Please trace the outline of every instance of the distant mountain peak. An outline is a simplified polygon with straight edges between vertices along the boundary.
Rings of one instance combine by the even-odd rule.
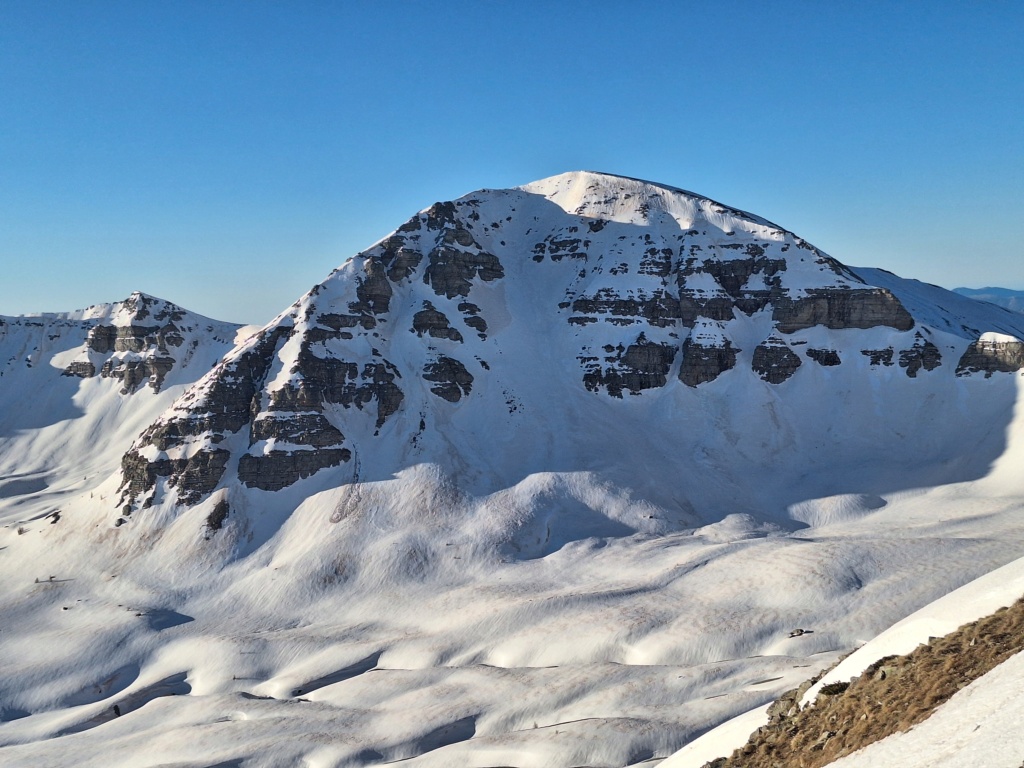
[[[997,287],[989,287],[974,289],[961,287],[954,289],[955,293],[969,297],[976,300],[988,302],[1015,312],[1024,312],[1024,291],[1015,290]]]
[[[119,380],[122,395],[131,395],[146,385],[159,393],[170,371],[188,367],[200,345],[223,350],[231,346],[241,325],[213,320],[189,311],[169,301],[136,291],[123,300],[111,303],[99,304],[68,312],[44,313],[0,319],[0,326],[6,326],[21,339],[19,344],[33,352],[29,359],[51,355],[50,365],[60,368],[65,376],[89,379],[96,377]],[[18,365],[16,359],[11,357],[6,366]]]

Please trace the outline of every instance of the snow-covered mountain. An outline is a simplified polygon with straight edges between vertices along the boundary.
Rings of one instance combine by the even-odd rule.
[[[739,510],[774,520],[793,516],[788,507],[812,497],[847,492],[873,493],[970,477],[992,456],[965,456],[955,448],[990,431],[998,396],[969,401],[952,413],[933,402],[956,402],[977,386],[992,394],[1008,383],[974,381],[1024,365],[1022,317],[875,270],[851,270],[772,223],[674,188],[595,173],[571,173],[512,190],[482,191],[427,209],[339,269],[226,359],[146,431],[125,456],[116,522],[158,520],[185,506],[203,505],[228,537],[247,535],[271,507],[285,514],[310,493],[335,488],[337,517],[345,517],[350,489],[426,466],[450,493],[457,520],[482,519],[518,556],[548,554],[571,537],[677,530],[707,523]],[[569,474],[589,490],[591,502],[563,485]]]
[[[136,292],[126,300],[71,312],[0,318],[0,498],[12,498],[67,487],[78,488],[117,469],[112,453],[118,450],[234,346],[240,326],[207,319],[165,301]]]
[[[104,406],[83,402],[83,413],[125,414],[116,432],[94,429],[90,474],[59,451],[47,465],[63,478],[59,523],[44,521],[58,498],[28,485],[2,501],[0,659],[18,659],[0,679],[0,760],[46,765],[375,765],[403,759],[414,765],[651,765],[705,730],[763,703],[923,605],[1024,553],[1019,517],[1024,490],[1019,471],[1024,423],[1016,413],[1024,363],[1024,316],[876,269],[849,268],[769,221],[672,187],[597,173],[571,173],[508,190],[484,190],[428,208],[343,265],[260,331],[222,356],[183,366],[188,343],[162,345],[182,366],[164,369],[159,334],[146,332],[149,366],[128,354],[136,332],[114,333],[112,351],[86,329],[51,365],[55,387],[106,387]],[[53,420],[52,445],[73,424],[72,415]]]

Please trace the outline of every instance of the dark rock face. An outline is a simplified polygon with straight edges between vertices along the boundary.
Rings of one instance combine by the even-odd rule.
[[[64,370],[62,375],[67,376],[73,376],[81,378],[90,378],[96,376],[96,368],[90,361],[75,361],[68,365]]]
[[[533,261],[542,262],[546,256],[554,262],[559,262],[565,258],[576,259],[584,261],[588,259],[587,248],[591,245],[591,240],[575,235],[579,230],[579,226],[569,226],[546,236],[543,241],[535,244],[533,248]]]
[[[297,480],[311,476],[320,470],[347,462],[351,457],[351,452],[345,448],[321,448],[314,450],[285,451],[273,450],[264,455],[256,456],[245,454],[239,460],[238,478],[244,485],[267,491],[276,491],[294,484]]]
[[[175,362],[174,358],[167,356],[150,356],[137,360],[125,360],[107,359],[100,371],[100,375],[105,378],[114,378],[120,380],[123,384],[122,393],[126,394],[134,391],[144,383],[148,382],[151,388],[158,393],[161,389],[166,375],[174,368]]]
[[[679,303],[680,307],[680,318],[685,326],[692,328],[697,320],[702,318],[717,321],[727,321],[734,318],[734,309],[737,305],[735,299],[720,294],[716,295],[702,295],[695,292],[681,292]]]
[[[693,387],[713,381],[722,373],[735,367],[738,349],[732,346],[731,342],[726,338],[723,345],[707,345],[695,340],[691,337],[686,339],[683,345],[683,355],[679,373],[679,380],[688,386]]]
[[[678,272],[678,282],[681,302],[689,303],[686,314],[713,320],[727,320],[732,318],[734,307],[747,315],[764,308],[781,289],[781,276],[787,269],[786,259],[765,257],[765,245],[754,242],[738,243],[713,246],[689,241],[685,247],[687,258]],[[688,279],[698,275],[710,275],[721,289],[716,296],[691,292],[688,288]],[[745,256],[725,255],[730,251],[739,251]]]
[[[384,314],[388,312],[393,291],[392,287],[381,259],[379,257],[365,259],[363,263],[364,274],[358,281],[356,289],[357,301],[349,304],[349,310],[365,318]]]
[[[141,353],[154,345],[165,352],[168,346],[179,347],[185,341],[178,324],[187,317],[185,311],[179,307],[136,292],[122,304],[132,318],[132,324],[119,326],[109,325],[97,325],[90,329],[87,340],[87,346],[94,351],[103,354],[114,352],[132,352]],[[152,319],[152,324],[141,325],[142,321]]]
[[[468,296],[474,279],[478,278],[486,282],[504,278],[504,271],[497,257],[489,253],[464,251],[447,245],[440,245],[428,254],[429,264],[425,272],[424,281],[433,288],[436,294],[450,299],[459,296]]]
[[[941,365],[941,354],[936,346],[917,332],[914,344],[911,349],[900,351],[899,365],[905,369],[908,377],[915,378],[920,370],[931,371]]]
[[[465,324],[478,332],[479,338],[486,339],[488,326],[484,318],[478,316],[470,315],[464,318]]]
[[[890,327],[903,331],[912,329],[915,325],[913,319],[896,297],[886,289],[872,288],[825,291],[813,291],[806,297],[795,299],[780,297],[774,301],[773,319],[779,332],[788,334],[818,325],[823,325],[831,329],[843,329],[852,328],[865,329],[880,326]]]
[[[895,351],[891,348],[876,350],[862,350],[862,354],[869,357],[871,366],[889,366],[893,365],[892,358]]]
[[[460,361],[444,356],[439,356],[436,361],[428,363],[424,369],[423,377],[426,381],[436,383],[429,390],[449,402],[456,403],[464,396],[468,396],[471,391],[474,378]]]
[[[343,329],[354,328],[358,326],[365,330],[369,330],[376,327],[376,320],[371,316],[366,316],[332,313],[325,313],[316,318],[318,323],[340,333]]]
[[[984,372],[986,379],[998,372],[1014,372],[1024,368],[1024,343],[1016,341],[983,341],[979,339],[971,344],[965,351],[959,360],[956,370],[956,376],[963,376],[975,373]]]
[[[344,443],[344,435],[321,414],[316,412],[304,413],[291,413],[271,411],[263,413],[252,425],[250,441],[253,443],[264,440],[279,440],[289,443],[317,448],[323,448]]]
[[[223,499],[217,503],[207,519],[206,523],[208,529],[212,532],[220,530],[230,511],[228,501]]]
[[[836,366],[842,363],[837,351],[829,349],[823,349],[807,348],[806,353],[807,357],[813,360],[823,366]]]
[[[139,497],[154,491],[158,477],[168,478],[168,486],[179,488],[179,500],[186,504],[196,503],[216,487],[220,481],[230,454],[225,450],[200,449],[188,460],[161,458],[149,462],[139,452],[142,446],[151,445],[161,452],[186,446],[193,438],[206,436],[215,444],[248,425],[259,409],[259,394],[276,349],[290,333],[289,327],[278,327],[264,333],[256,344],[229,362],[221,364],[219,375],[210,380],[191,408],[175,412],[171,418],[160,420],[148,428],[122,460],[122,503],[134,504]]]
[[[437,310],[431,302],[425,300],[423,309],[416,313],[413,319],[413,329],[419,337],[428,334],[433,338],[443,338],[461,343],[463,338],[459,331],[451,327],[447,316]],[[482,318],[473,318],[478,320],[482,322]],[[486,324],[482,327],[486,330]]]
[[[316,472],[350,460],[352,452],[330,406],[375,413],[375,427],[378,431],[405,401],[399,369],[382,352],[392,341],[392,309],[397,290],[415,295],[413,280],[417,276],[444,300],[467,297],[475,284],[501,279],[505,272],[497,256],[481,246],[471,227],[480,218],[472,201],[438,204],[408,221],[397,232],[346,265],[347,279],[319,284],[276,326],[264,331],[259,339],[224,362],[202,386],[193,390],[170,414],[145,432],[125,458],[122,491],[130,506],[156,488],[158,478],[167,478],[169,487],[188,485],[187,503],[217,487],[224,477],[214,461],[207,473],[198,473],[183,461],[162,456],[148,462],[141,458],[150,445],[162,454],[199,456],[231,435],[248,430],[249,451],[238,459],[238,478],[245,486],[270,490],[283,488]],[[440,356],[421,372],[431,392],[455,403],[471,392],[473,377],[455,358]],[[453,326],[449,311],[422,299],[411,330],[423,337],[464,343],[463,331]],[[101,329],[95,333],[94,349],[129,347],[160,333],[171,339],[165,324],[114,333]],[[110,370],[132,387],[145,375],[158,384],[163,371],[157,355],[152,362]],[[457,305],[466,327],[485,338],[488,326],[477,305],[467,299]],[[267,382],[271,369],[279,371],[273,382]]]
[[[418,267],[423,258],[423,254],[413,248],[406,247],[407,238],[400,235],[394,235],[383,242],[380,262],[386,268],[388,277],[393,283],[397,283],[410,277]],[[402,231],[415,231],[419,229],[419,220],[415,218],[399,229]]]
[[[463,323],[472,328],[481,339],[487,339],[487,322],[480,315],[480,307],[469,301],[459,301],[459,310],[462,314]]]
[[[289,336],[291,328],[278,327],[263,333],[255,345],[228,362],[221,364],[217,375],[194,401],[192,407],[152,426],[143,434],[142,441],[163,451],[185,444],[185,438],[211,434],[215,442],[222,440],[230,433],[235,433],[248,425],[259,409],[258,395],[269,370],[274,353],[279,345]]]
[[[621,398],[624,390],[638,395],[643,390],[663,387],[667,382],[667,376],[677,352],[673,345],[650,342],[642,332],[635,342],[626,347],[606,347],[605,365],[591,361],[584,377],[584,385],[593,392],[604,386],[610,396]]]
[[[379,362],[360,363],[331,357],[321,357],[313,352],[312,345],[308,339],[303,341],[293,373],[300,373],[301,377],[292,378],[281,388],[270,393],[269,410],[293,412],[320,411],[326,403],[361,409],[375,400],[377,405],[377,428],[383,425],[387,418],[399,408],[404,396],[396,381],[400,376],[397,367],[381,357]]]
[[[620,297],[610,289],[601,289],[591,296],[584,296],[572,302],[572,311],[579,314],[569,319],[569,323],[580,324],[587,322],[596,322],[602,315],[606,321],[614,322],[617,318],[634,320],[641,319],[651,326],[664,327],[675,325],[677,320],[681,319],[681,311],[678,299],[665,291],[656,291],[649,295],[640,292],[637,296]]]
[[[187,459],[162,459],[150,462],[135,451],[130,451],[122,458],[122,487],[131,501],[154,488],[158,477],[167,477],[169,487],[177,488],[180,504],[191,505],[197,503],[217,485],[224,472],[230,453],[222,449],[199,451]],[[131,515],[131,504],[127,504],[122,513],[126,516]]]
[[[142,326],[138,325],[116,326],[95,326],[90,330],[87,340],[87,346],[94,351],[103,354],[114,352],[131,352],[140,353],[153,346],[166,351],[168,346],[179,347],[185,339],[173,321],[182,319],[183,313],[169,315],[170,319],[164,326]]]
[[[87,346],[94,351],[101,354],[106,354],[114,351],[117,334],[118,329],[114,326],[94,326],[89,332],[87,339]]]
[[[736,365],[737,350],[728,339],[729,322],[769,310],[778,333],[788,334],[816,326],[837,329],[885,326],[907,331],[915,322],[896,297],[886,289],[866,287],[857,275],[800,239],[760,239],[752,233],[724,232],[737,240],[710,239],[705,230],[693,228],[673,237],[644,233],[640,243],[634,235],[632,247],[643,248],[639,265],[625,258],[609,268],[592,270],[606,277],[583,293],[572,292],[559,307],[573,310],[568,323],[579,328],[581,334],[599,334],[602,324],[637,325],[659,343],[683,351],[678,378],[691,388],[710,382]],[[659,375],[604,367],[595,346],[584,346],[580,355],[585,386],[593,392],[605,387],[609,393],[657,388]],[[536,243],[534,261],[557,260],[569,256],[589,263],[595,258],[609,260],[606,252],[570,227],[565,235]],[[753,368],[767,381],[778,384],[791,377],[802,361],[778,336],[756,349]],[[795,260],[815,265],[799,269],[819,273],[823,286],[793,297],[785,282],[792,267],[787,251]],[[821,365],[838,365],[841,361],[835,349],[807,353]],[[657,279],[644,284],[631,277],[625,289],[615,288],[612,278],[634,272]],[[686,329],[718,326],[717,341]],[[579,271],[580,280],[590,275],[589,266]],[[672,329],[675,333],[657,335],[657,329]],[[618,356],[604,361],[619,364]]]
[[[204,497],[212,487],[216,485],[223,474],[230,454],[227,450],[216,449],[198,452],[188,459],[171,478],[168,484],[179,489],[179,496],[186,505],[196,503]]]
[[[801,359],[779,337],[771,337],[755,348],[752,364],[753,369],[765,381],[772,384],[780,384],[792,376],[801,365]]]
[[[714,320],[727,320],[733,318],[735,309],[748,316],[766,307],[776,296],[784,294],[783,277],[788,267],[786,260],[778,255],[790,249],[788,244],[783,246],[773,255],[768,255],[767,250],[773,244],[762,241],[754,241],[723,243],[710,243],[697,236],[703,234],[692,230],[687,232],[680,250],[682,261],[677,273],[677,282],[681,301],[685,305],[688,299],[696,305],[696,317]],[[714,291],[693,290],[694,278],[707,275],[712,279],[716,287]],[[695,311],[691,308],[683,311],[689,316]]]

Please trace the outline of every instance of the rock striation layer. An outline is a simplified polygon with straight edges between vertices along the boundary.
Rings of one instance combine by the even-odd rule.
[[[1015,372],[1024,368],[1024,343],[1014,338],[983,337],[970,344],[959,360],[956,370],[958,376],[968,375],[974,373],[984,373],[986,379],[999,372]]]

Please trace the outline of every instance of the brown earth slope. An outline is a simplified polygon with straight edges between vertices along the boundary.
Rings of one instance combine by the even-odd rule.
[[[932,639],[909,654],[880,659],[851,682],[825,686],[813,704],[801,710],[798,703],[812,682],[783,695],[769,710],[770,722],[752,734],[747,744],[730,755],[707,763],[705,768],[817,768],[893,734],[904,731],[928,718],[934,710],[957,692],[1024,648],[1024,597],[1009,608],[1003,608],[992,615],[963,626],[945,637]]]

